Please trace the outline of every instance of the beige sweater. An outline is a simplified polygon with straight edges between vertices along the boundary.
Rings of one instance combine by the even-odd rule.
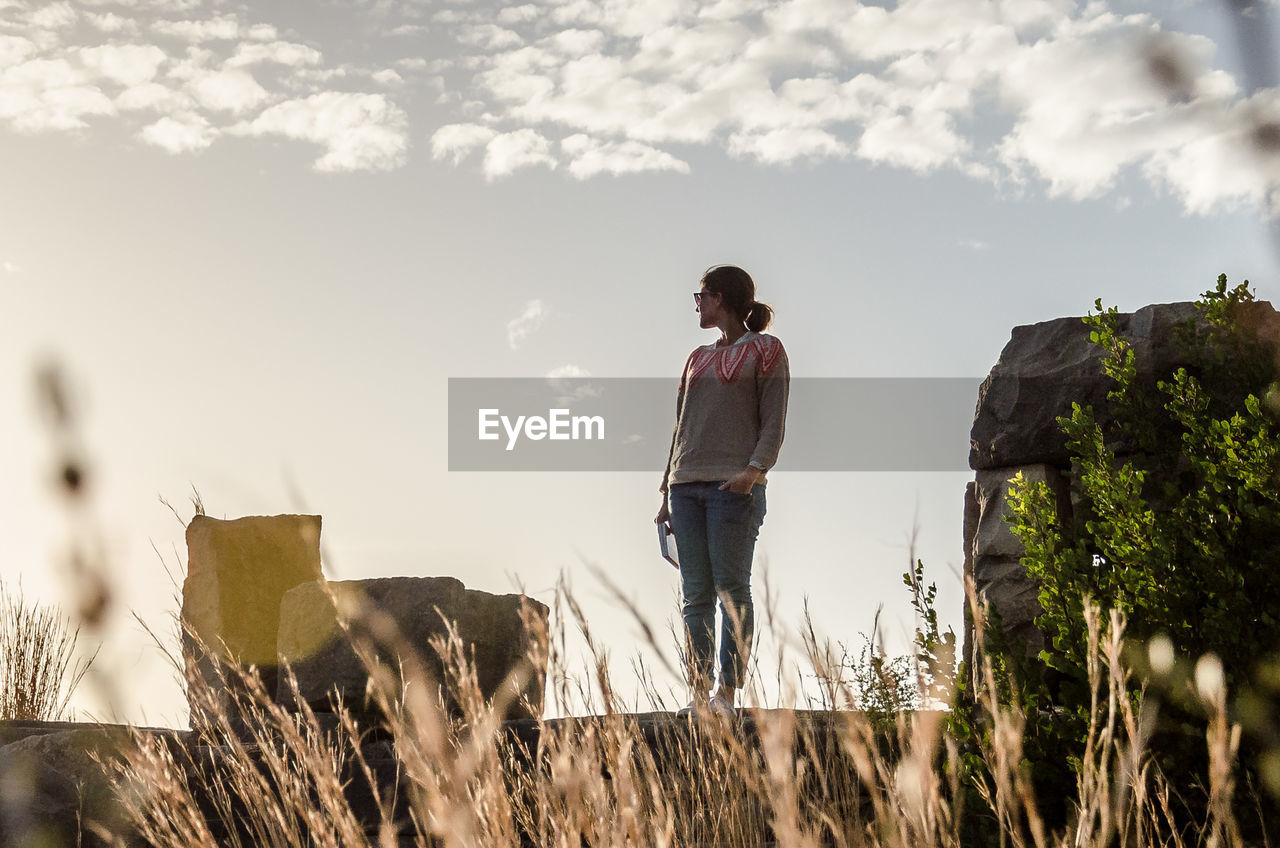
[[[667,492],[671,484],[687,482],[728,480],[754,463],[767,470],[775,464],[783,439],[789,387],[789,366],[785,351],[777,337],[748,331],[732,345],[705,345],[694,350],[687,361],[678,390],[676,423],[660,491]]]

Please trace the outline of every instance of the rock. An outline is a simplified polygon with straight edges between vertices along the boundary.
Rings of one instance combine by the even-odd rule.
[[[258,666],[268,692],[274,692],[278,619],[281,599],[288,590],[302,583],[322,579],[319,546],[321,518],[315,515],[283,515],[222,520],[197,515],[187,527],[188,571],[183,587],[182,621],[219,660]],[[201,676],[218,694],[223,687],[211,664],[213,658],[199,655],[192,640],[184,632],[184,649],[189,661],[197,664],[189,672]],[[189,693],[194,721],[202,710]]]
[[[961,659],[968,661],[971,671],[978,665],[974,662],[974,622],[972,605],[969,596],[968,586],[974,581],[973,568],[973,541],[975,537],[980,511],[976,496],[976,482],[968,482],[966,486],[964,497],[963,526],[963,549],[964,553],[962,577],[964,589],[963,626],[963,639]]]
[[[398,577],[366,580],[302,584],[286,593],[280,605],[278,650],[281,660],[289,662],[297,678],[300,698],[317,710],[330,710],[330,696],[336,692],[348,707],[363,710],[370,675],[338,625],[339,610],[357,636],[372,636],[383,647],[378,654],[387,669],[398,669],[398,654],[389,647],[388,625],[421,660],[434,681],[444,680],[442,661],[430,644],[432,636],[445,636],[445,619],[456,624],[459,635],[474,659],[479,689],[486,699],[493,699],[511,671],[524,668],[528,675],[522,691],[530,706],[525,708],[515,699],[506,713],[507,718],[536,718],[542,713],[544,669],[532,667],[544,654],[548,607],[521,594],[496,595],[466,588],[459,580],[449,577]],[[279,681],[276,698],[283,704],[297,706],[286,680]],[[461,707],[451,695],[445,699],[451,712],[460,715]],[[533,628],[526,627],[521,610],[532,616]]]
[[[1047,483],[1055,498],[1061,518],[1065,521],[1070,509],[1070,500],[1067,481],[1056,468],[1042,463],[981,471],[976,474],[974,493],[978,515],[974,534],[971,540],[971,552],[976,570],[980,558],[987,557],[1019,559],[1024,553],[1023,545],[1012,532],[1007,518],[1010,514],[1008,499],[1010,485],[1017,474],[1021,473],[1028,483]],[[980,578],[975,569],[975,580]]]
[[[1104,417],[1109,406],[1105,397],[1112,384],[1101,371],[1102,349],[1089,341],[1089,328],[1076,316],[1014,328],[1008,343],[980,389],[971,436],[970,466],[976,470],[1039,463],[1065,467],[1070,459],[1055,417],[1069,415],[1072,401],[1092,406]],[[1155,304],[1118,316],[1119,331],[1133,346],[1139,382],[1189,364],[1188,353],[1177,341],[1174,330],[1196,316],[1195,303]],[[1280,318],[1269,303],[1260,301],[1242,307],[1237,323],[1259,338],[1273,342],[1280,338]],[[1196,332],[1203,335],[1208,325],[1197,323]]]
[[[119,756],[129,739],[122,729],[103,727],[32,735],[0,748],[0,845],[63,845],[106,846],[102,833],[109,833],[128,842],[132,836],[115,798],[113,784],[102,764]]]
[[[1006,523],[1009,482],[1020,469],[1028,479],[1049,483],[1065,540],[1082,531],[1085,518],[1078,494],[1068,483],[1072,463],[1057,417],[1070,415],[1072,402],[1091,406],[1103,427],[1111,413],[1107,395],[1115,383],[1102,372],[1103,349],[1090,341],[1090,328],[1074,316],[1017,328],[980,389],[971,436],[970,465],[977,473],[966,491],[964,543],[965,575],[998,612],[1007,635],[1033,657],[1045,643],[1033,620],[1040,612],[1037,589],[1020,563],[1024,548]],[[1200,374],[1202,364],[1194,361],[1196,345],[1187,341],[1204,341],[1210,325],[1199,317],[1195,303],[1156,304],[1117,317],[1118,331],[1134,349],[1135,383],[1150,386],[1182,366]],[[1280,342],[1280,316],[1267,302],[1243,303],[1233,318],[1243,333],[1275,348]],[[966,607],[965,657],[973,661],[973,622]],[[1135,445],[1107,442],[1119,457],[1132,455]],[[1180,339],[1179,327],[1191,327],[1195,339]]]
[[[1052,466],[1038,464],[1027,466],[978,471],[971,490],[976,514],[967,543],[966,556],[979,600],[989,602],[998,615],[1007,636],[1017,644],[1022,644],[1027,655],[1034,656],[1044,647],[1043,638],[1033,621],[1041,610],[1037,599],[1038,587],[1028,576],[1020,561],[1025,551],[1022,543],[1013,533],[1006,519],[1010,512],[1008,498],[1011,481],[1020,472],[1028,483],[1047,483],[1054,496],[1060,520],[1069,525],[1070,507],[1069,485],[1060,472]]]

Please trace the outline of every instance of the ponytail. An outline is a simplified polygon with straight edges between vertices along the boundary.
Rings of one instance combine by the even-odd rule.
[[[760,332],[767,328],[772,321],[774,312],[771,306],[752,299],[749,305],[747,314],[744,321],[748,329],[753,332]]]

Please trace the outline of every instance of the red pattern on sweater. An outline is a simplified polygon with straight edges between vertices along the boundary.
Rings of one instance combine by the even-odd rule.
[[[723,382],[733,382],[741,371],[743,364],[753,357],[758,360],[758,373],[767,374],[775,365],[783,349],[779,340],[775,336],[761,335],[745,344],[733,345],[711,348],[701,347],[695,350],[691,355],[688,367],[688,381],[694,379],[714,363],[716,373]]]

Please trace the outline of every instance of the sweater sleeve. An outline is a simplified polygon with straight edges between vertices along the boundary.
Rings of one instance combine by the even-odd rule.
[[[675,444],[679,428],[679,419],[685,395],[689,361],[693,356],[692,352],[682,372],[677,396],[676,411],[676,422],[673,426],[673,432],[666,465],[659,491],[665,494],[668,492],[668,485]]]
[[[775,341],[779,348],[776,359],[768,370],[757,372],[756,379],[757,383],[759,420],[759,438],[749,461],[757,463],[767,470],[774,466],[784,437],[786,415],[789,392],[789,362],[781,343]]]

